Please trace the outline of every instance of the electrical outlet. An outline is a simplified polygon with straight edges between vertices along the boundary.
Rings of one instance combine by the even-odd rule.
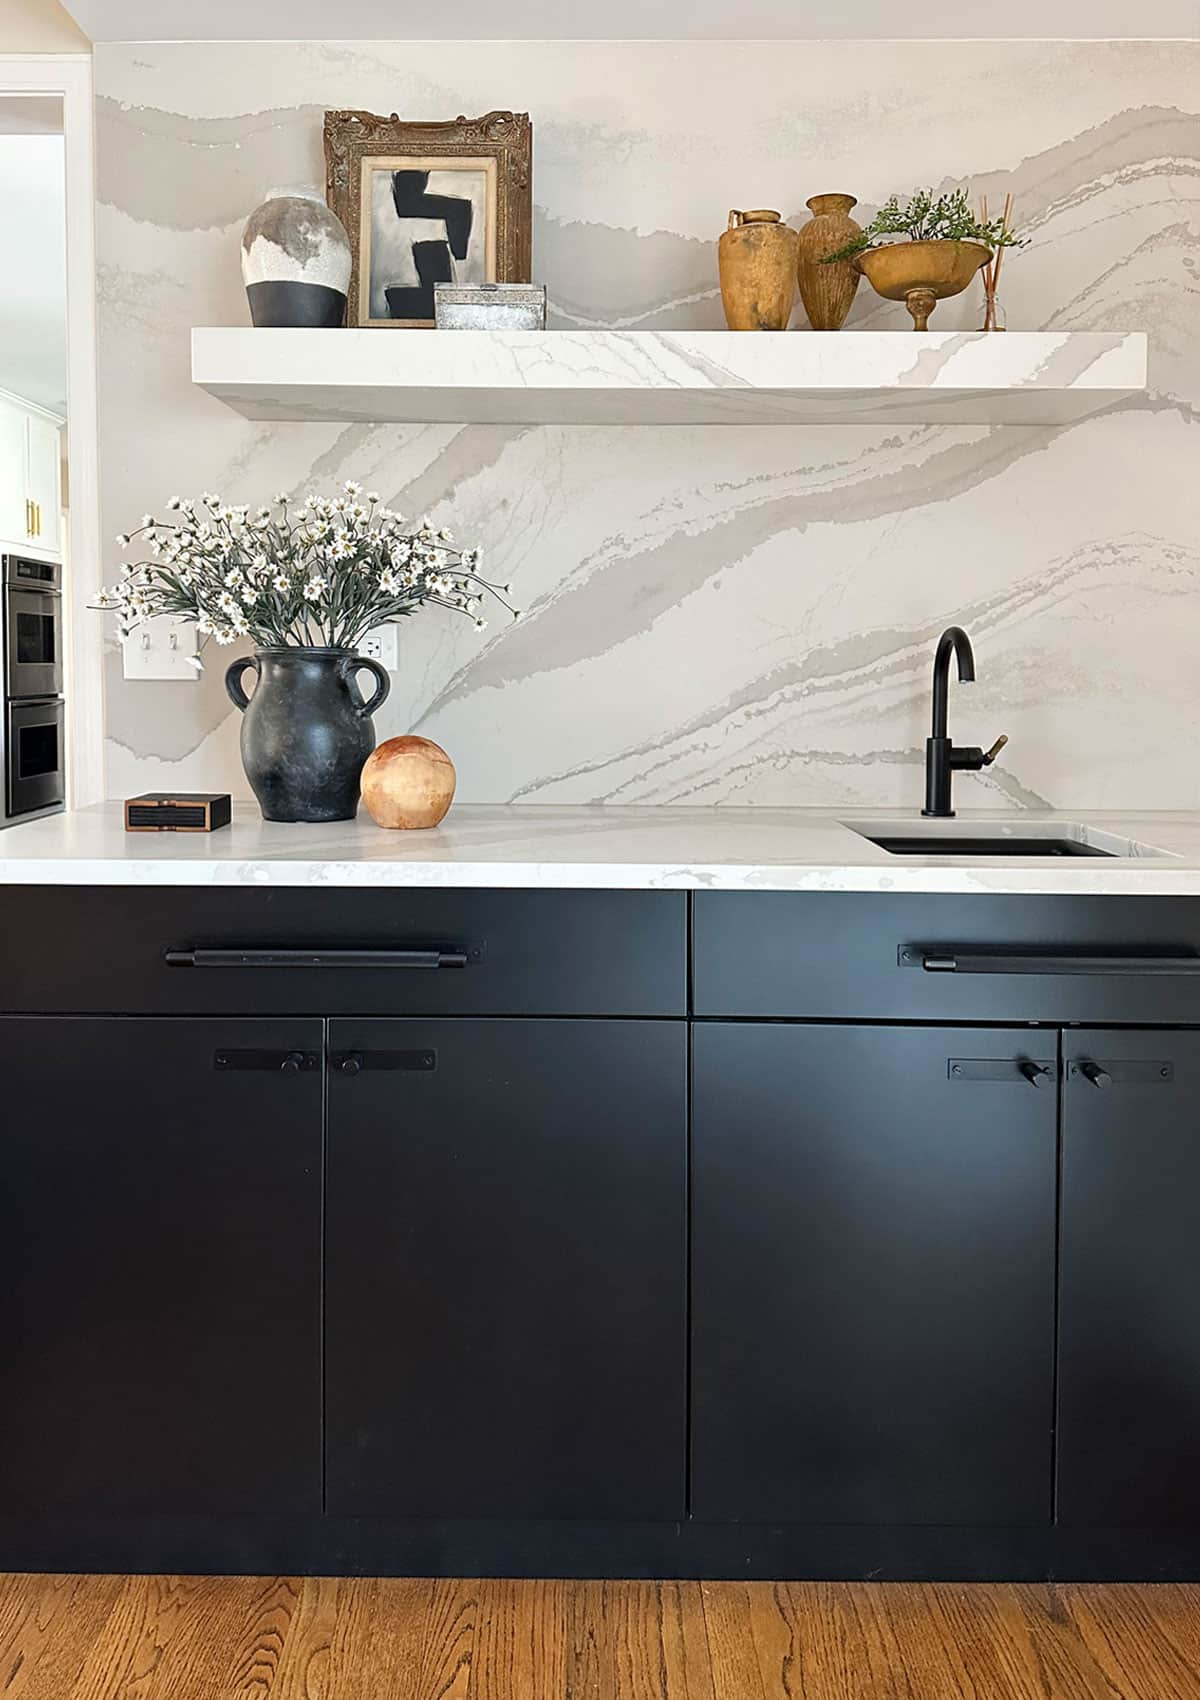
[[[122,646],[123,675],[128,680],[196,680],[199,675],[193,660],[196,654],[196,627],[190,622],[170,616],[158,616],[135,630]]]
[[[395,671],[398,667],[398,635],[395,623],[387,623],[368,632],[359,644],[359,653],[375,661],[389,671]]]

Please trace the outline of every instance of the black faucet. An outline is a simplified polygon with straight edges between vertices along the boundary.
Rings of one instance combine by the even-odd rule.
[[[978,747],[955,746],[948,735],[947,724],[949,671],[952,652],[957,660],[960,682],[973,682],[975,678],[974,656],[970,641],[963,628],[952,626],[944,631],[938,643],[933,666],[932,701],[932,734],[926,742],[926,801],[922,814],[926,817],[949,818],[955,814],[952,805],[952,773],[957,770],[977,771],[991,764],[1009,739],[1002,734],[987,752]]]

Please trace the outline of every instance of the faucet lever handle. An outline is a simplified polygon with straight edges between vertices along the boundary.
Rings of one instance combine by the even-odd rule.
[[[983,765],[988,766],[992,764],[1009,740],[1007,734],[1001,734],[987,751],[983,755]]]

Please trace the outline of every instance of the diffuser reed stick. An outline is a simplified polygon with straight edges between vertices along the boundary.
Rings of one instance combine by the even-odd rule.
[[[985,293],[985,317],[982,329],[986,331],[997,331],[1005,328],[1000,324],[997,300],[997,292],[1000,269],[1005,248],[1002,243],[994,249],[992,257],[982,268],[981,272]],[[1002,238],[1011,230],[1012,195],[1010,191],[1006,196],[1001,224]],[[988,218],[988,199],[983,195],[980,205],[982,221],[986,223]]]

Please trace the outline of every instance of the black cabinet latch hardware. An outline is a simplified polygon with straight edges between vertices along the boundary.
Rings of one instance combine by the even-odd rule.
[[[320,1056],[316,1052],[293,1050],[227,1049],[215,1052],[213,1065],[216,1070],[232,1072],[279,1072],[291,1074],[317,1071],[320,1067]]]
[[[365,1071],[380,1072],[430,1072],[437,1068],[437,1054],[435,1050],[377,1050],[338,1053],[332,1058],[335,1068],[344,1075],[353,1076]]]
[[[1175,1077],[1174,1064],[1166,1060],[1138,1060],[1103,1062],[1089,1058],[1072,1059],[1067,1066],[1068,1078],[1082,1080],[1099,1089],[1107,1089],[1115,1084],[1151,1085],[1172,1083]]]
[[[989,1081],[1032,1084],[1037,1087],[1053,1085],[1058,1077],[1054,1062],[1025,1058],[976,1059],[962,1058],[950,1058],[947,1065],[948,1079],[956,1082]]]

